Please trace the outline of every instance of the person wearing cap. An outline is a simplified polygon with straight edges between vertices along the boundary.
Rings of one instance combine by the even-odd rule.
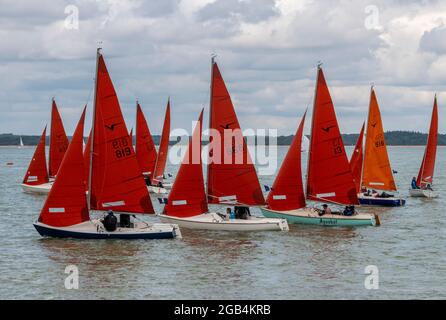
[[[112,232],[116,230],[117,228],[117,219],[112,210],[108,210],[107,214],[102,221],[104,226],[107,231]]]

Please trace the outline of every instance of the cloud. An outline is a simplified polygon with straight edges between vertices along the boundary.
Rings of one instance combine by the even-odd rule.
[[[392,1],[376,0],[371,8],[370,1],[332,0],[168,0],[164,1],[96,0],[44,0],[39,2],[0,0],[0,36],[2,40],[0,56],[0,131],[38,135],[49,118],[51,96],[55,96],[68,131],[73,129],[83,106],[87,101],[91,107],[96,47],[100,41],[127,122],[133,126],[135,114],[135,100],[139,98],[153,133],[160,133],[167,96],[172,98],[172,126],[189,128],[203,106],[207,106],[209,99],[210,57],[214,52],[231,94],[243,128],[279,128],[279,134],[293,133],[304,110],[312,104],[317,63],[321,60],[343,132],[357,132],[365,119],[371,82],[375,84],[384,119],[385,129],[426,130],[434,93],[438,92],[440,108],[446,92],[446,48],[442,40],[445,36],[446,4],[441,1]],[[65,7],[75,5],[79,14],[79,29],[67,29]],[[440,119],[440,130],[446,123]]]

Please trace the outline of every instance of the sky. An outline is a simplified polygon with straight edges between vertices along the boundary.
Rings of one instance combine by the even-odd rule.
[[[438,95],[440,118],[440,132],[445,133],[446,119],[441,117],[446,91],[446,1],[374,0],[170,0],[157,1],[127,0],[42,0],[38,1],[0,0],[0,133],[40,134],[50,117],[51,98],[55,97],[68,134],[72,134],[83,107],[87,103],[91,113],[93,92],[96,49],[100,45],[129,128],[135,125],[135,100],[139,99],[153,135],[161,132],[166,101],[170,95],[172,111],[172,128],[190,129],[203,106],[208,117],[211,55],[216,54],[216,58],[232,98],[242,129],[278,129],[278,134],[293,134],[306,108],[312,106],[317,64],[321,62],[331,92],[342,133],[357,133],[366,118],[371,84],[374,84],[381,110],[385,130],[409,130],[427,132],[434,95]],[[305,131],[309,132],[310,124],[308,120]]]

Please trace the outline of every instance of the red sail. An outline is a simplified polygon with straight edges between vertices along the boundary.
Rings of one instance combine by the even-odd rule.
[[[302,138],[306,112],[305,113],[296,132],[295,136],[283,162],[269,194],[267,200],[268,207],[274,210],[283,211],[297,209],[305,207],[306,203],[303,186],[301,168],[301,160]]]
[[[359,204],[355,186],[339,128],[334,108],[322,69],[319,66],[313,111],[312,126],[308,166],[307,189],[307,199],[318,201],[332,202],[343,204]]]
[[[156,182],[163,180],[164,172],[166,165],[167,160],[169,143],[170,127],[170,100],[169,98],[167,105],[164,122],[157,158],[153,176],[154,183],[152,184],[156,185]]]
[[[85,190],[86,180],[84,175],[83,142],[83,134],[85,114],[85,107],[65,156],[60,167],[57,177],[46,200],[45,204],[39,216],[39,222],[52,226],[59,227],[71,226],[89,220],[89,215]]]
[[[54,98],[52,102],[51,127],[50,141],[49,152],[49,176],[56,176],[65,153],[68,147],[68,141],[58,109]]]
[[[356,190],[358,194],[359,193],[361,188],[361,179],[363,160],[363,139],[364,135],[365,123],[364,123],[361,130],[350,160],[350,166],[353,177],[356,186]]]
[[[189,138],[189,142],[188,149],[185,155],[168,198],[168,202],[164,208],[164,214],[179,217],[188,217],[197,215],[208,212],[202,167],[201,152],[201,143],[202,123],[203,111],[201,111],[199,119],[194,130],[192,138]]]
[[[217,64],[213,61],[212,68],[211,97],[210,106],[210,129],[216,133],[214,137],[211,131],[211,138],[208,169],[208,199],[209,203],[217,203],[234,202],[247,205],[263,205],[265,202],[256,171],[249,154],[247,146],[244,140],[236,114],[229,94]]]
[[[49,182],[49,179],[46,162],[45,147],[46,131],[46,127],[45,127],[33,156],[30,163],[27,171],[23,180],[23,184],[33,185],[37,185],[47,183]]]
[[[88,181],[89,176],[90,164],[90,160],[91,142],[91,129],[88,138],[87,143],[85,146],[83,153],[84,164],[86,181]],[[87,190],[88,188],[88,184],[87,186]]]
[[[154,213],[153,207],[131,143],[129,133],[127,129],[113,84],[109,76],[102,54],[98,54],[98,62],[95,109],[92,137],[93,147],[91,181],[90,191],[91,195],[91,208],[98,210],[112,210],[120,212],[143,213],[150,214]]]
[[[138,162],[142,171],[143,175],[151,177],[154,172],[157,156],[157,152],[146,120],[139,103],[137,103],[136,122],[136,154]]]
[[[428,184],[432,184],[433,180],[435,164],[436,156],[437,145],[438,125],[438,115],[437,100],[435,96],[433,109],[431,119],[430,129],[427,143],[423,159],[418,176],[417,181],[418,186],[424,186]]]

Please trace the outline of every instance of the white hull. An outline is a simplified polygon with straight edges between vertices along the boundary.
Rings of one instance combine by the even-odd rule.
[[[409,193],[411,197],[420,197],[431,198],[435,198],[439,196],[432,190],[424,189],[409,189]]]
[[[104,225],[97,219],[88,221],[75,225],[64,227],[56,227],[37,222],[34,225],[40,234],[47,236],[92,239],[108,239],[112,238],[119,239],[151,239],[175,237],[180,238],[182,237],[178,225],[172,224],[165,224],[159,223],[151,224],[143,222],[136,222],[133,228],[123,228],[119,227],[114,231],[110,232],[105,230]]]
[[[39,194],[44,195],[49,193],[53,184],[53,182],[48,182],[50,183],[46,183],[38,185],[30,185],[22,183],[21,185],[23,192],[33,194]]]
[[[177,224],[182,228],[208,230],[231,231],[237,231],[241,232],[245,231],[288,231],[289,227],[287,221],[283,219],[252,217],[246,220],[242,219],[225,220],[215,213],[206,213],[196,216],[185,218],[174,217],[160,214],[161,221],[169,223],[173,223]]]
[[[149,186],[147,187],[149,192],[149,193],[156,194],[167,194],[168,192],[169,191],[165,188],[153,186]]]

